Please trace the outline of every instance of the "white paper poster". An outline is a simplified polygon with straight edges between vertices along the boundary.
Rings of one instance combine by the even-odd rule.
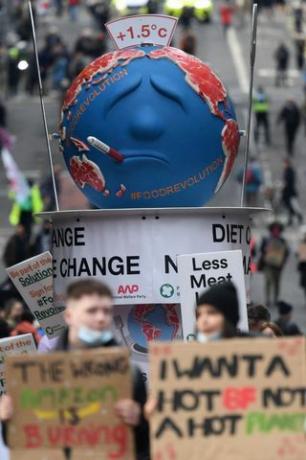
[[[5,360],[7,356],[12,355],[28,354],[36,352],[36,346],[32,334],[25,334],[14,337],[9,337],[0,339],[0,395],[5,392]]]
[[[185,340],[194,336],[195,320],[195,307],[198,297],[212,286],[226,282],[233,282],[237,290],[240,309],[240,317],[239,328],[243,330],[248,330],[246,295],[244,275],[242,265],[242,254],[240,250],[234,251],[227,251],[207,253],[181,255],[177,257],[180,293],[181,310],[182,318],[183,333]]]
[[[59,336],[65,324],[63,314],[64,306],[54,306],[53,285],[53,280],[52,257],[48,251],[10,267],[6,269],[8,275],[28,306],[34,316],[46,333],[49,338]]]

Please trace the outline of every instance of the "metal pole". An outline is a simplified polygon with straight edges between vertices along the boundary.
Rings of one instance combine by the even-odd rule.
[[[43,96],[43,92],[41,76],[39,60],[37,42],[35,28],[33,13],[31,1],[29,0],[28,3],[28,7],[30,16],[32,31],[32,36],[35,56],[39,87],[39,91],[41,107],[44,127],[45,135],[46,140],[50,166],[51,172],[52,181],[56,207],[56,211],[59,211],[58,195],[57,194],[55,178],[52,157],[52,153],[49,139],[49,135],[47,122],[44,101]]]
[[[246,178],[249,157],[250,143],[250,136],[252,110],[253,88],[256,51],[257,27],[258,5],[254,4],[252,14],[252,31],[251,35],[250,56],[250,80],[249,89],[248,112],[247,128],[246,137],[246,143],[245,156],[243,178],[241,194],[241,207],[245,206],[244,205]]]

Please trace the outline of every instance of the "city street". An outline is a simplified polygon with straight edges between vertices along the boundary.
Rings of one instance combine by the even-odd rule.
[[[282,11],[276,11],[273,17],[268,17],[263,14],[259,16],[256,68],[255,73],[255,87],[262,85],[270,98],[271,110],[270,118],[272,145],[268,148],[261,146],[257,151],[252,135],[251,144],[251,155],[257,157],[263,167],[265,186],[278,188],[281,180],[285,151],[282,127],[276,124],[278,112],[288,96],[301,103],[303,82],[300,74],[296,69],[293,43],[291,37],[289,17]],[[248,17],[243,27],[236,26],[229,30],[226,38],[219,23],[218,2],[216,2],[212,24],[194,24],[193,29],[198,41],[197,56],[204,61],[209,63],[225,83],[235,104],[241,130],[246,128],[249,78],[249,59],[250,25]],[[21,90],[19,94],[6,100],[8,115],[8,124],[10,131],[17,137],[13,155],[26,176],[39,180],[49,174],[48,158],[38,95],[29,96]],[[303,293],[299,286],[299,278],[295,253],[298,242],[302,235],[301,228],[296,225],[286,229],[284,234],[290,243],[291,253],[284,274],[282,285],[281,298],[293,304],[295,308],[294,318],[301,328],[306,332],[306,307]],[[56,26],[67,43],[72,46],[82,29],[91,25],[91,20],[84,10],[78,24],[71,23],[66,15],[62,18],[52,16],[42,20],[38,32],[40,39],[51,24]],[[241,142],[240,153],[231,177],[217,196],[210,202],[208,206],[240,206],[241,189],[235,177],[244,160],[245,138]],[[286,88],[275,88],[275,64],[273,56],[276,48],[282,40],[291,49],[289,83]],[[301,207],[306,211],[306,184],[305,139],[304,128],[301,127],[298,134],[294,163],[298,177],[298,188]],[[85,208],[89,205],[71,181],[67,173],[63,173],[62,181],[63,185],[60,201],[60,209],[74,209]],[[4,173],[1,168],[0,177],[1,214],[0,247],[1,254],[8,236],[13,232],[7,221],[11,203],[8,199]],[[49,133],[57,131],[59,104],[57,93],[50,92],[45,98]],[[267,212],[260,215],[254,220],[254,235],[259,243],[266,230],[267,224],[273,220],[273,214]],[[55,163],[63,164],[63,160],[54,141],[52,147]],[[257,283],[256,300],[262,300],[263,283],[259,274]],[[175,44],[179,44],[181,32],[179,28],[175,38]],[[276,217],[285,223],[287,218],[282,212]],[[267,206],[268,202],[262,198],[258,205]],[[0,272],[2,280],[4,275],[3,267]]]

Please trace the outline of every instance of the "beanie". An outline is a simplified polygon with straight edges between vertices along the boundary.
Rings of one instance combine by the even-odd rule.
[[[293,309],[292,305],[291,305],[284,301],[280,301],[277,303],[279,314],[281,315],[285,315],[291,312]]]
[[[233,283],[229,282],[225,282],[220,284],[213,286],[198,297],[197,303],[197,307],[204,304],[208,304],[213,306],[222,313],[228,322],[237,327],[240,318],[239,311],[239,303],[236,289]]]

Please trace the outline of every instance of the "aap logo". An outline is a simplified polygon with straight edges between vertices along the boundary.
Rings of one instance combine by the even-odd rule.
[[[163,284],[160,288],[160,293],[162,297],[167,298],[171,298],[174,294],[175,291],[173,286],[171,284],[167,283],[165,284]]]
[[[132,285],[120,285],[118,288],[117,293],[122,295],[129,294],[134,294],[138,292],[139,290],[139,285],[134,284]]]

